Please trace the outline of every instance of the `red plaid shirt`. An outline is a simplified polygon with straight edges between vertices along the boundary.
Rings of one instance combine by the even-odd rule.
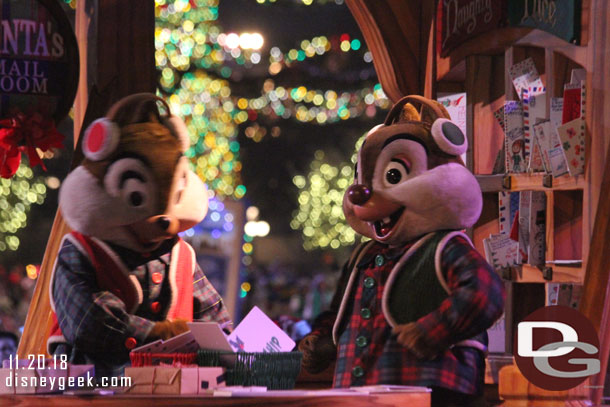
[[[450,240],[442,252],[441,266],[452,294],[443,301],[438,309],[420,318],[417,323],[426,335],[426,340],[435,349],[447,349],[432,361],[418,360],[398,343],[381,309],[383,291],[390,272],[401,256],[412,244],[395,250],[381,244],[374,244],[358,265],[357,285],[346,308],[348,321],[338,340],[338,356],[334,380],[334,387],[345,387],[378,384],[397,384],[441,387],[467,394],[473,394],[481,391],[484,369],[484,355],[472,347],[449,347],[462,340],[475,337],[483,343],[487,342],[486,331],[503,312],[504,288],[501,280],[475,249],[461,236]]]

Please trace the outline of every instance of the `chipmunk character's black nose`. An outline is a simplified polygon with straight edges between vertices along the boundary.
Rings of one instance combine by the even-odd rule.
[[[169,218],[165,217],[161,217],[156,220],[157,225],[163,230],[167,230],[169,227],[171,223],[171,221]]]
[[[360,184],[354,184],[348,188],[347,195],[350,202],[355,205],[362,205],[368,201],[371,197],[372,193],[370,189],[364,185]]]

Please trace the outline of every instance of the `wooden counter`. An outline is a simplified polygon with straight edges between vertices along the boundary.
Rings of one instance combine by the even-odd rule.
[[[203,406],[209,407],[226,406],[244,406],[248,407],[263,406],[320,407],[328,406],[333,407],[372,407],[379,406],[388,407],[395,406],[428,407],[430,403],[430,392],[404,392],[374,393],[366,395],[315,395],[297,396],[291,395],[289,390],[285,396],[268,397],[264,396],[240,397],[208,397],[186,396],[141,396],[137,395],[89,396],[41,395],[26,395],[0,396],[0,407],[82,407],[86,406],[99,407],[140,407],[165,406],[169,407],[192,406]]]

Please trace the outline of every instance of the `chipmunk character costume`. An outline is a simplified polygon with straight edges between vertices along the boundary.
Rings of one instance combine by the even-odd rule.
[[[381,384],[419,385],[433,388],[433,404],[443,397],[443,406],[449,398],[459,405],[469,405],[478,400],[482,389],[487,339],[486,331],[503,312],[504,292],[503,283],[461,230],[472,226],[479,217],[482,206],[481,191],[475,178],[463,165],[460,156],[468,148],[465,137],[440,103],[417,96],[407,96],[399,101],[389,113],[384,123],[369,131],[359,152],[354,183],[345,193],[343,207],[347,221],[354,230],[373,240],[358,247],[345,268],[330,311],[321,315],[314,325],[314,330],[299,346],[304,353],[303,366],[311,372],[320,371],[336,358],[334,387],[343,387]],[[421,115],[411,104],[421,105]]]
[[[81,145],[86,159],[67,176],[60,190],[59,203],[64,219],[74,232],[64,236],[50,283],[50,298],[56,320],[48,342],[50,353],[69,355],[69,361],[77,364],[94,363],[97,377],[120,374],[129,360],[129,350],[159,338],[166,339],[188,330],[186,321],[197,320],[227,322],[229,317],[221,299],[196,263],[193,249],[176,235],[201,221],[207,212],[208,200],[204,184],[189,168],[184,152],[188,146],[187,128],[180,118],[171,115],[168,105],[161,99],[151,94],[137,94],[122,99],[111,108],[106,116],[93,122],[86,131]]]

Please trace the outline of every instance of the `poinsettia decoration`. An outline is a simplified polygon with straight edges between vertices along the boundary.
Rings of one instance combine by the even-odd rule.
[[[45,118],[37,112],[31,115],[27,115],[19,113],[11,118],[0,120],[0,176],[4,178],[9,178],[13,176],[17,170],[21,161],[21,154],[25,153],[28,157],[31,168],[39,164],[46,172],[46,168],[37,151],[38,148],[43,152],[47,151],[52,148],[62,148],[64,136],[56,129],[54,120]]]

